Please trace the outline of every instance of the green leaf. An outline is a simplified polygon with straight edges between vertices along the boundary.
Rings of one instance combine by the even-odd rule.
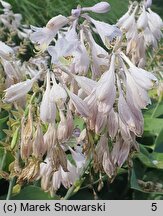
[[[155,163],[155,166],[160,169],[163,169],[163,153],[161,153],[153,152],[152,155],[154,159]]]
[[[8,115],[8,112],[4,111],[3,110],[0,114],[0,140],[1,140],[7,135],[3,132],[4,131],[2,130],[7,128]]]
[[[4,172],[5,171],[8,172],[10,163],[14,160],[14,158],[10,152],[8,150],[6,154],[6,156],[5,153],[4,148],[2,147],[0,147],[0,166],[2,166],[2,161],[4,160],[4,163],[2,168]],[[6,157],[4,159],[4,156]]]
[[[163,153],[163,127],[156,139],[155,142],[154,147],[155,145],[154,150],[156,152],[158,152]]]
[[[158,135],[163,128],[163,119],[156,118],[152,118],[146,117],[144,120],[144,129],[145,133],[147,131],[153,134],[154,134]]]
[[[84,122],[85,123],[83,119],[77,116],[75,116],[74,122],[74,126],[80,129],[81,130],[83,130],[84,126]]]
[[[139,186],[136,174],[135,170],[133,167],[131,174],[130,184],[132,189],[140,190],[141,192],[141,188]]]
[[[146,117],[152,116],[152,118],[157,118],[163,115],[163,101],[159,102],[156,103],[156,102],[151,103],[153,104],[149,106],[148,110],[145,110],[144,112],[144,116],[148,116]]]
[[[162,178],[163,174],[163,170],[161,169],[158,170],[157,168],[153,169],[146,169],[139,161],[135,160],[134,163],[134,165],[132,169],[130,182],[131,186],[132,189],[146,193],[160,194],[163,195],[163,180]]]
[[[40,187],[36,187],[36,186],[31,185],[29,186],[28,186],[21,190],[21,192],[17,195],[12,197],[12,200],[59,200],[59,198],[56,194],[53,198],[49,195],[49,193],[44,192]]]
[[[147,155],[142,154],[144,153],[138,152],[140,153],[136,153],[135,156],[136,157],[147,167],[156,168],[156,164],[155,166],[152,159],[151,161],[151,158],[146,156]]]

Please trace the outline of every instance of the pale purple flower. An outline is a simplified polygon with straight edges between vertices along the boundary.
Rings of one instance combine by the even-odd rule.
[[[7,2],[2,0],[0,0],[0,2],[4,8],[4,9],[9,10],[13,7],[10,6],[12,5]]]
[[[43,96],[40,107],[40,117],[43,122],[54,123],[55,123],[56,113],[56,106],[54,102],[52,100],[51,102],[50,95],[51,88],[50,85],[50,74],[51,73],[47,72],[47,78],[46,89],[43,95]]]
[[[137,21],[137,25],[138,29],[145,29],[147,27],[148,23],[148,18],[147,13],[144,6],[142,9],[142,12],[139,17]]]
[[[125,32],[132,31],[130,30],[134,27],[135,23],[135,14],[137,9],[137,5],[131,15],[128,16],[128,18],[126,14],[126,20],[125,18],[124,23],[123,21],[120,27],[122,27],[120,29],[127,31]]]
[[[115,25],[111,25],[104,22],[98,21],[88,16],[85,16],[89,21],[93,23],[95,27],[97,32],[101,38],[103,42],[105,45],[108,44],[115,38],[122,35],[122,34],[119,28],[118,29]]]
[[[43,51],[46,49],[57,33],[59,29],[60,29],[65,25],[68,23],[68,19],[65,16],[59,15],[55,17],[54,17],[48,21],[47,26],[42,28],[32,27],[33,32],[34,31],[30,36],[30,38],[33,43],[37,43],[39,45],[39,49]]]
[[[85,7],[80,10],[86,12],[87,11],[91,11],[97,13],[107,13],[108,12],[110,8],[110,4],[107,2],[100,2],[91,7]]]
[[[49,97],[50,97],[51,102],[55,102],[58,106],[62,106],[66,101],[67,97],[67,94],[64,88],[59,84],[57,84],[54,76],[52,76],[53,84],[52,88],[51,88]]]
[[[66,57],[73,54],[74,50],[76,50],[78,44],[74,43],[74,41],[69,41],[65,38],[62,38],[58,39],[55,45],[56,46],[49,46],[48,49],[49,54],[53,57],[52,58],[51,62],[54,64],[60,64],[60,59],[61,61],[62,57]]]
[[[86,102],[72,92],[68,91],[68,93],[70,97],[71,101],[76,109],[76,110],[81,116],[85,117],[89,117],[91,115],[90,111]]]
[[[28,79],[25,81],[15,84],[11,86],[5,90],[5,95],[4,102],[9,102],[7,103],[13,102],[25,96],[26,96],[26,94],[30,91],[31,87],[32,89],[33,83],[37,80],[34,78],[30,80]]]
[[[146,9],[151,7],[152,4],[152,0],[144,0],[144,5]]]
[[[116,143],[113,144],[113,149],[111,154],[114,164],[118,163],[116,164],[120,167],[121,167],[127,158],[129,154],[130,148],[130,143],[122,140],[120,137],[116,142]]]
[[[110,153],[108,152],[104,152],[103,159],[103,168],[105,172],[108,176],[110,178],[114,175],[115,169],[115,167],[113,163],[112,164],[112,159]]]
[[[0,43],[0,57],[5,58],[5,59],[13,55],[14,54],[14,50],[3,42],[1,40]]]
[[[99,112],[107,113],[108,112],[111,110],[115,101],[116,94],[115,79],[115,70],[114,66],[115,62],[115,55],[113,54],[111,58],[110,69],[103,74],[98,82],[96,89],[96,95],[98,107]]]
[[[95,86],[96,88],[97,82],[84,76],[82,76],[74,75],[74,78],[77,82],[79,86],[87,95],[91,94],[93,88],[94,90]]]
[[[108,123],[107,121],[108,125],[108,129],[109,135],[113,140],[117,134],[119,126],[119,119],[117,111],[116,113],[112,108],[110,112],[109,111],[108,119]]]
[[[84,45],[84,43],[80,43],[80,44],[76,50],[76,51],[73,52],[73,54],[74,58],[72,63],[73,65],[73,69],[76,74],[82,75],[86,75],[88,71],[89,67],[89,62],[90,62],[88,54],[86,49]]]
[[[97,134],[101,134],[99,133],[103,132],[104,128],[106,127],[107,121],[107,115],[101,112],[97,112],[95,126],[95,133]]]
[[[92,72],[92,77],[93,79],[101,75],[101,72],[107,68],[108,66],[108,61],[107,56],[108,58],[108,53],[100,46],[96,43],[91,33],[89,31],[87,32],[90,46],[91,52],[92,62],[91,66]]]

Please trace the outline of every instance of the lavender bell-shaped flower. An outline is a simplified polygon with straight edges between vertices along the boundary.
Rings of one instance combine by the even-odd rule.
[[[46,89],[43,95],[42,101],[40,107],[40,117],[43,122],[54,123],[55,123],[56,113],[56,106],[54,102],[52,100],[51,102],[50,95],[51,88],[50,83],[50,74],[51,73],[47,72],[47,78]]]
[[[96,94],[98,109],[99,112],[107,113],[108,112],[111,110],[115,101],[116,94],[115,79],[115,66],[114,68],[115,60],[115,55],[113,54],[111,58],[110,69],[103,74],[98,82],[96,89]]]
[[[30,36],[30,38],[33,43],[37,43],[39,45],[39,49],[43,51],[46,49],[57,33],[60,28],[61,28],[68,23],[68,19],[65,16],[59,15],[55,17],[54,17],[47,22],[46,27],[40,28],[35,27],[31,26],[32,30],[34,31]]]

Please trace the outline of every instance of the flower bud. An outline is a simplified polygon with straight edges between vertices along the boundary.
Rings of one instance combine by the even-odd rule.
[[[82,8],[82,11],[91,11],[97,13],[107,13],[108,12],[110,8],[110,4],[106,2],[101,2],[99,3],[98,3],[91,7],[88,7]]]
[[[144,0],[144,4],[145,8],[147,8],[151,7],[152,3],[152,0]]]
[[[11,9],[11,5],[7,2],[1,0],[0,2],[5,9],[10,10]]]
[[[68,23],[68,20],[65,16],[59,15],[58,16],[51,18],[46,25],[47,28],[54,30],[59,30],[60,28]]]

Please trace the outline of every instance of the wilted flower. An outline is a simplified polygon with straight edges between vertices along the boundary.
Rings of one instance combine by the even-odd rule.
[[[54,144],[55,146],[57,142],[57,131],[55,125],[55,123],[51,124],[49,124],[48,129],[44,135],[44,143],[46,146],[48,154],[50,153],[52,148],[53,148]]]
[[[33,129],[33,119],[31,111],[31,107],[29,107],[29,111],[28,115],[27,122],[25,121],[25,117],[22,118],[21,123],[21,139],[20,150],[20,154],[22,159],[25,160],[30,156],[32,149],[32,145]]]
[[[44,142],[43,134],[42,132],[40,123],[38,123],[37,127],[33,140],[33,144],[32,151],[33,149],[33,154],[35,157],[36,158],[41,159],[45,153],[47,149],[47,147]]]
[[[59,142],[63,142],[66,141],[67,137],[68,138],[67,134],[68,136],[68,126],[66,118],[63,112],[63,111],[60,110],[59,115],[60,113],[60,121],[58,125],[57,132],[57,137]]]

